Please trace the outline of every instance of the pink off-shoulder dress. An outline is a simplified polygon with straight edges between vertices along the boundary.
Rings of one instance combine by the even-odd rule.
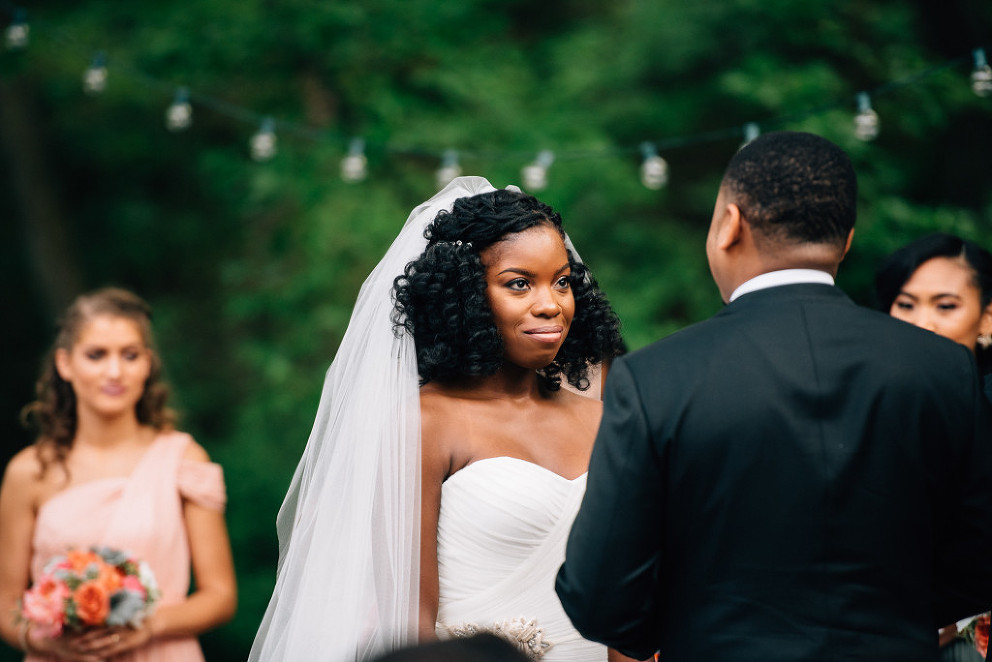
[[[222,512],[227,501],[222,469],[218,464],[183,460],[184,452],[193,439],[184,432],[161,433],[152,443],[130,476],[95,480],[59,492],[39,508],[34,535],[31,573],[32,581],[39,576],[48,560],[72,547],[85,549],[93,545],[103,545],[128,551],[149,564],[154,573],[161,591],[160,605],[182,602],[188,594],[190,582],[190,554],[183,514],[183,502],[187,500]],[[113,662],[197,662],[205,660],[196,637],[158,638],[145,647],[113,658]],[[30,655],[24,662],[41,662],[50,658]]]

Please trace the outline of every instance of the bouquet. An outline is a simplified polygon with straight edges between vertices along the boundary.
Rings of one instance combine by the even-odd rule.
[[[986,657],[988,650],[990,626],[990,614],[987,612],[973,618],[964,629],[960,631],[958,635],[973,643],[975,647],[983,658]]]
[[[137,560],[126,552],[106,547],[93,547],[86,551],[72,549],[65,554],[54,557],[45,566],[42,575],[21,599],[21,618],[49,636],[57,637],[67,630],[77,632],[94,627],[139,626],[144,618],[151,613],[159,596],[156,580],[147,563]]]

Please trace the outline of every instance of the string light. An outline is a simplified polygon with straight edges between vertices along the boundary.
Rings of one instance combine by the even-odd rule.
[[[26,48],[29,42],[30,28],[26,20],[26,10],[22,9],[17,9],[14,13],[12,22],[7,28],[5,32],[5,43],[8,50],[20,50]]]
[[[653,190],[659,190],[668,184],[668,172],[669,168],[667,162],[657,154],[657,150],[654,144],[649,142],[643,142],[640,147],[643,157],[643,161],[640,170],[640,176],[642,184],[647,188]]]
[[[83,88],[84,92],[92,96],[100,94],[106,89],[108,74],[106,66],[106,57],[104,53],[98,52],[94,57],[90,67],[86,69],[83,75]]]
[[[974,68],[971,75],[971,84],[973,92],[980,97],[987,97],[992,95],[992,67],[989,66],[984,49],[979,48],[973,51]]]
[[[363,181],[367,175],[367,159],[364,153],[364,140],[360,138],[354,138],[350,141],[348,154],[341,160],[341,176],[342,180],[348,183],[357,183]]]
[[[277,151],[277,139],[275,133],[275,121],[271,118],[266,117],[262,122],[259,131],[251,137],[250,144],[250,151],[252,159],[259,162],[266,161],[274,157]]]
[[[189,102],[189,93],[188,89],[184,87],[180,87],[176,91],[174,99],[172,103],[167,109],[165,115],[165,125],[168,130],[174,132],[180,132],[190,127],[192,123],[192,107]]]
[[[744,125],[743,129],[744,139],[740,147],[743,147],[760,136],[760,128],[758,124],[754,122],[749,122]]]
[[[959,57],[899,80],[891,81],[875,90],[860,92],[857,96],[858,113],[855,117],[855,134],[860,140],[871,141],[879,135],[879,115],[871,108],[871,95],[877,95],[915,84],[960,63],[964,59]],[[654,154],[645,153],[640,172],[642,183],[649,188],[665,186],[667,181],[667,163],[657,155],[657,148],[666,151],[675,148],[727,139],[740,134],[740,129],[727,128],[694,135],[672,137],[653,144]],[[172,131],[182,131],[192,125],[192,108],[189,102],[190,92],[185,88],[180,88],[166,111],[165,124]],[[12,19],[4,33],[6,49],[27,48],[31,31],[26,19],[27,11],[14,7],[8,2],[8,11]],[[363,140],[355,139],[341,163],[341,177],[348,182],[360,182],[368,177]],[[971,51],[974,64],[970,79],[973,92],[980,97],[992,97],[992,71],[983,48],[977,48]],[[553,151],[541,151],[535,160],[520,171],[524,185],[535,191],[546,188],[549,168],[555,159]],[[96,54],[90,66],[83,74],[83,88],[88,95],[97,95],[104,91],[108,82],[107,58],[102,52]],[[252,159],[267,160],[276,154],[275,120],[269,117],[251,140]],[[203,94],[196,94],[197,104],[239,120],[258,115],[252,111]],[[442,163],[435,174],[438,184],[459,172],[457,150],[451,149],[441,154]],[[770,124],[781,124],[841,106],[837,103],[800,114],[769,120]],[[295,133],[315,140],[326,139],[323,133],[280,121],[280,126],[296,129]],[[744,145],[759,135],[758,124],[749,121],[743,128]],[[386,145],[382,147],[386,153],[423,155],[422,150],[412,151]],[[617,147],[600,153],[629,153],[629,148]],[[149,77],[137,73],[146,82]]]
[[[879,135],[879,118],[876,112],[872,109],[871,105],[870,96],[865,92],[860,92],[857,98],[858,112],[854,119],[855,127],[855,134],[858,139],[865,141],[872,141]]]
[[[448,149],[444,154],[440,168],[436,171],[436,180],[437,188],[440,190],[455,178],[461,175],[462,171],[458,163],[458,155],[457,151]]]
[[[521,176],[525,189],[536,192],[543,190],[547,187],[547,172],[554,160],[554,155],[552,151],[548,150],[543,150],[537,156],[535,161],[523,167],[521,171]]]

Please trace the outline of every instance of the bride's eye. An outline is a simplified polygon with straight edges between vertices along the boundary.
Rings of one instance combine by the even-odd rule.
[[[508,282],[506,285],[509,289],[518,291],[522,291],[528,288],[529,284],[527,280],[523,278],[518,278]]]
[[[561,277],[556,283],[556,288],[563,290],[570,288],[570,276],[566,275]]]

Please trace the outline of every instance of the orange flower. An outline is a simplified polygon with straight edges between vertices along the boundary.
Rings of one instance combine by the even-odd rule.
[[[73,594],[73,599],[76,606],[76,613],[82,623],[86,625],[99,625],[103,623],[110,610],[109,591],[97,580],[92,580],[83,583],[77,587]]]
[[[114,566],[101,562],[99,569],[99,575],[97,579],[107,590],[109,594],[121,588],[123,582],[122,572]]]
[[[98,555],[90,551],[71,550],[65,555],[70,568],[75,572],[80,573],[84,571],[91,563],[102,563],[102,558]]]

